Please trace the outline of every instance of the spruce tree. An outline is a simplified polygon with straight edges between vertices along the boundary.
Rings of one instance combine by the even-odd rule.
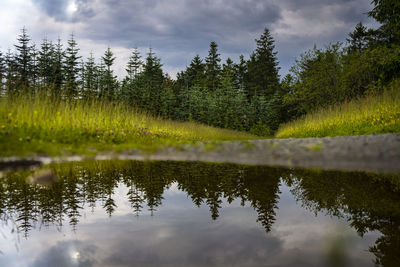
[[[30,47],[32,47],[31,51],[32,63],[30,72],[31,78],[31,84],[34,89],[37,85],[38,77],[39,70],[38,72],[38,57],[39,53],[36,48],[36,45],[34,44]]]
[[[50,78],[50,84],[52,85],[53,93],[56,96],[61,96],[62,88],[63,85],[65,80],[64,79],[64,69],[63,62],[65,55],[62,44],[61,45],[61,40],[62,39],[58,38],[57,43],[54,48],[54,50],[52,60],[52,68]]]
[[[166,74],[162,85],[160,97],[161,103],[160,110],[160,114],[165,118],[172,118],[174,114],[175,110],[176,98],[174,92],[173,93],[174,80],[172,80],[168,74]]]
[[[187,86],[190,87],[194,85],[203,86],[205,76],[205,66],[201,59],[199,55],[196,55],[191,62],[189,66],[186,70],[187,80]]]
[[[216,89],[220,84],[220,79],[221,69],[220,64],[219,64],[221,60],[220,58],[220,54],[218,54],[218,45],[214,41],[210,43],[209,53],[205,60],[206,62],[206,68],[205,73],[207,86],[208,90],[213,91],[217,90]]]
[[[97,84],[96,79],[97,69],[93,55],[92,51],[89,58],[87,58],[87,62],[84,65],[84,77],[83,81],[84,85],[84,93],[86,98],[93,98],[96,96],[97,92]]]
[[[38,53],[38,78],[41,86],[50,86],[51,84],[52,73],[53,71],[54,47],[52,43],[47,40],[47,38],[45,38],[42,43],[41,45],[41,49]]]
[[[72,33],[68,42],[68,46],[65,51],[64,67],[65,83],[66,96],[70,98],[76,98],[79,94],[78,89],[79,83],[78,78],[80,70],[79,64],[79,60],[82,56],[78,56],[79,49]]]
[[[223,64],[222,73],[222,77],[227,76],[231,77],[233,81],[235,68],[233,61],[228,57],[226,61],[227,62]]]
[[[248,63],[248,71],[246,88],[249,96],[251,98],[255,95],[261,95],[270,98],[279,87],[279,78],[278,71],[279,69],[277,59],[277,52],[274,51],[275,46],[274,44],[274,40],[272,37],[268,28],[265,28],[264,33],[261,35],[260,39],[256,39],[257,47],[255,51],[251,54],[250,59]]]
[[[240,55],[239,62],[238,64],[235,64],[235,81],[236,85],[239,90],[244,91],[245,83],[245,78],[247,74],[247,63],[244,59],[244,55]]]
[[[353,32],[349,33],[349,38],[346,39],[349,44],[349,50],[350,52],[354,51],[361,52],[367,48],[368,47],[369,39],[369,34],[367,28],[361,23],[363,22],[359,22],[356,26]]]
[[[8,94],[13,95],[11,94],[17,93],[16,84],[16,69],[15,65],[16,65],[14,60],[15,56],[11,53],[10,49],[9,49],[5,57],[6,68],[5,79],[6,77],[6,82],[5,86],[7,93]]]
[[[1,51],[0,52],[0,96],[3,96],[5,92],[4,92],[3,79],[5,78],[6,70],[6,66],[5,59]]]
[[[33,47],[29,44],[30,40],[29,35],[28,37],[27,31],[25,27],[20,31],[22,31],[18,38],[18,45],[15,45],[16,50],[15,61],[15,69],[17,77],[17,88],[22,88],[27,89],[29,88],[32,76],[33,62],[32,53]]]
[[[100,64],[99,64],[97,69],[97,73],[96,77],[97,77],[96,81],[98,89],[99,94],[99,98],[103,98],[106,97],[105,77],[106,68],[105,67],[104,62],[101,58]]]
[[[153,113],[158,113],[160,109],[160,94],[161,86],[163,82],[164,78],[163,79],[162,65],[159,58],[157,58],[151,48],[150,48],[146,58],[146,61],[142,75],[144,84],[146,91],[144,98],[144,102]]]
[[[126,70],[128,74],[128,78],[132,81],[140,72],[143,64],[140,54],[137,48],[134,48],[127,64],[127,66]]]
[[[112,69],[111,68],[113,64],[115,59],[114,55],[111,50],[109,46],[103,55],[102,60],[105,66],[104,79],[104,84],[105,96],[110,100],[111,100],[115,99],[117,91],[117,81]]]

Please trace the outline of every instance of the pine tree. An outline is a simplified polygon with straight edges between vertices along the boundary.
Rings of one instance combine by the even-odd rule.
[[[160,111],[160,92],[162,83],[164,79],[162,69],[162,65],[159,58],[157,58],[151,48],[150,48],[146,58],[146,62],[144,66],[144,70],[142,74],[145,88],[147,92],[144,98],[144,103],[148,106],[149,110],[156,114]]]
[[[367,48],[369,41],[369,35],[367,29],[362,23],[363,22],[359,22],[356,26],[353,32],[349,33],[349,38],[346,39],[349,44],[349,50],[352,51],[362,52],[363,50]]]
[[[37,84],[38,78],[38,72],[39,74],[38,67],[38,57],[39,53],[36,48],[36,45],[34,44],[30,47],[32,47],[31,51],[32,63],[30,72],[31,78],[32,87],[35,88]]]
[[[97,92],[97,84],[96,79],[97,69],[93,55],[91,51],[90,56],[84,66],[84,77],[83,81],[84,85],[84,91],[86,98],[93,98],[96,96]]]
[[[17,77],[17,88],[24,88],[25,90],[29,88],[32,75],[32,68],[33,64],[32,53],[32,47],[29,43],[30,39],[27,33],[27,31],[24,26],[21,33],[18,39],[19,44],[15,46],[16,50],[15,61],[15,69]]]
[[[247,74],[247,63],[244,59],[244,55],[240,55],[240,62],[237,64],[235,64],[235,81],[236,85],[239,89],[243,91],[245,86],[245,78]]]
[[[100,63],[97,69],[97,73],[96,77],[97,77],[96,81],[99,93],[99,98],[103,98],[106,97],[105,76],[106,69],[104,63],[102,59],[101,59]]]
[[[60,37],[59,39],[58,37],[57,43],[54,48],[53,58],[52,59],[52,68],[50,78],[50,83],[52,86],[54,96],[61,96],[62,88],[64,81],[64,71],[63,62],[65,55],[65,53],[62,46]]]
[[[39,53],[38,60],[38,78],[41,85],[42,86],[50,86],[51,84],[52,73],[53,71],[54,47],[52,43],[47,40],[47,38],[45,38],[42,43],[41,46],[41,50],[37,53]]]
[[[203,86],[205,76],[205,66],[201,59],[199,55],[196,55],[191,62],[189,66],[186,70],[187,80],[188,85],[186,86],[191,87],[194,85]]]
[[[68,39],[68,47],[66,48],[65,55],[64,66],[65,82],[66,96],[70,98],[74,98],[78,97],[79,92],[78,91],[79,81],[77,80],[80,71],[79,64],[79,60],[82,56],[78,56],[79,49],[72,33],[69,41]]]
[[[0,50],[0,96],[3,96],[5,92],[4,91],[5,89],[3,85],[3,79],[5,78],[6,70],[6,65],[5,58],[4,58],[2,53]]]
[[[260,39],[256,39],[257,47],[255,51],[251,54],[250,59],[248,63],[248,69],[247,82],[246,87],[248,95],[250,98],[255,95],[261,95],[270,98],[279,87],[279,78],[278,71],[279,69],[276,55],[278,54],[274,50],[275,47],[273,39],[268,28],[265,28],[264,32],[261,36]]]
[[[220,85],[220,81],[221,69],[219,62],[221,61],[220,56],[220,54],[218,54],[218,46],[215,42],[211,42],[210,45],[209,53],[205,60],[206,62],[206,68],[205,73],[207,86],[208,90],[213,91],[215,91],[218,86]]]
[[[176,100],[173,90],[174,82],[170,77],[168,74],[166,74],[162,85],[160,98],[161,102],[160,113],[164,118],[170,118],[174,115]]]
[[[6,69],[6,75],[5,73],[6,79],[6,83],[5,85],[7,93],[8,94],[13,95],[11,94],[17,93],[16,80],[16,63],[14,60],[15,56],[11,53],[10,49],[9,49],[5,57]]]
[[[142,62],[140,54],[137,48],[134,48],[128,62],[126,70],[127,71],[129,80],[133,80],[140,72],[143,65],[143,60]]]
[[[227,76],[229,76],[232,80],[232,82],[234,78],[234,74],[235,68],[233,61],[228,57],[225,64],[223,64],[222,75],[222,77]]]
[[[143,62],[141,58],[140,54],[137,48],[134,48],[127,64],[126,70],[128,75],[125,78],[122,84],[121,91],[121,98],[122,98],[129,103],[134,103],[139,106],[141,106],[142,94],[142,89],[139,85],[140,83],[140,79],[139,75],[143,68]]]
[[[110,100],[112,100],[116,98],[117,88],[117,81],[112,69],[111,68],[113,64],[115,59],[114,55],[109,47],[108,47],[103,57],[102,56],[102,60],[104,63],[105,67],[104,78],[104,82],[105,96]]]

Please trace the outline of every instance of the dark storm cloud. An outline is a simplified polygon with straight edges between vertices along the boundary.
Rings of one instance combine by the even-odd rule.
[[[79,27],[74,29],[77,36],[114,46],[119,46],[130,48],[134,46],[145,47],[153,46],[162,59],[165,66],[184,68],[190,61],[195,54],[206,55],[210,41],[216,41],[220,48],[220,52],[225,59],[229,55],[237,59],[240,54],[249,55],[255,46],[254,39],[259,37],[265,26],[269,27],[277,43],[276,47],[284,74],[293,62],[295,57],[315,44],[319,46],[338,41],[344,41],[347,35],[359,21],[370,22],[366,14],[371,9],[370,0],[282,0],[278,1],[268,0],[138,0],[34,0],[47,14],[59,21],[72,22],[79,22]],[[66,13],[67,8],[74,1],[77,10],[71,14]]]
[[[97,8],[99,15],[93,18],[92,24],[88,26],[90,38],[105,41],[122,43],[127,46],[140,45],[146,46],[151,45],[159,49],[174,51],[178,49],[193,50],[197,51],[207,49],[210,41],[214,40],[230,49],[241,51],[243,37],[248,37],[249,33],[257,32],[265,26],[278,20],[280,11],[277,6],[260,0],[244,1],[204,1],[192,0],[184,1],[180,0],[166,1],[121,1],[110,0],[102,2],[102,6]],[[86,17],[81,17],[77,20],[87,21]]]

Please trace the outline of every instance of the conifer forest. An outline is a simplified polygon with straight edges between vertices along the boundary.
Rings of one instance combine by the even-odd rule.
[[[101,58],[82,58],[74,34],[70,35],[67,45],[63,45],[61,40],[45,40],[39,45],[33,44],[30,39],[28,29],[23,28],[13,49],[0,52],[0,67],[1,95],[33,95],[45,92],[47,96],[77,101],[92,99],[102,99],[112,102],[121,102],[160,117],[181,121],[192,121],[218,127],[239,130],[265,136],[272,135],[281,124],[298,118],[308,113],[374,92],[379,92],[395,84],[400,74],[400,45],[399,12],[392,12],[391,7],[399,8],[395,1],[386,1],[374,0],[375,7],[367,14],[381,25],[376,29],[369,29],[360,22],[349,35],[346,42],[331,43],[322,48],[314,47],[300,55],[285,77],[279,77],[279,64],[273,36],[267,27],[255,41],[255,50],[249,55],[241,55],[239,62],[234,62],[229,58],[222,63],[217,43],[211,41],[207,57],[195,56],[187,67],[172,78],[163,69],[162,61],[150,47],[144,56],[134,48],[126,65],[126,77],[116,77],[113,71],[113,66],[116,56],[110,47],[106,50]]]

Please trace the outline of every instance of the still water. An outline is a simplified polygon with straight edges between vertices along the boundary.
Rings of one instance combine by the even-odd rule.
[[[400,175],[330,172],[210,163],[111,161],[57,164],[42,167],[51,179],[51,183],[46,185],[29,182],[35,179],[35,171],[3,172],[0,183],[0,266],[353,266],[400,266]]]

